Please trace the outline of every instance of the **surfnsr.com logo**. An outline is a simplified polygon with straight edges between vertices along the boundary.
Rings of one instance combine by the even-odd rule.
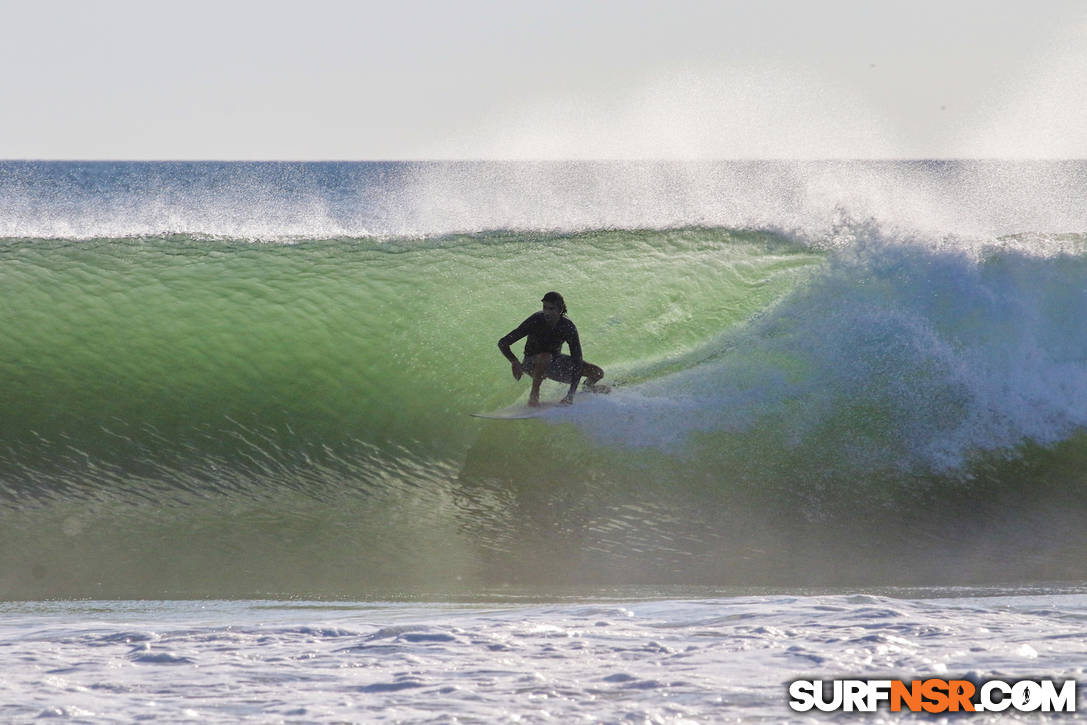
[[[874,712],[885,703],[891,712],[905,711],[934,713],[955,712],[1001,712],[1009,709],[1022,712],[1076,712],[1076,681],[1036,680],[1003,681],[989,680],[976,684],[967,680],[948,680],[931,678],[924,680],[879,680],[875,679],[795,680],[788,686],[789,705],[793,711],[806,712],[815,709],[822,711]]]

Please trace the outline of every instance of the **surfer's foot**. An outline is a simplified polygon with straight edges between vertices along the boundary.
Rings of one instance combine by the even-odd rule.
[[[538,397],[530,397],[527,404],[531,407],[540,407],[540,402]]]

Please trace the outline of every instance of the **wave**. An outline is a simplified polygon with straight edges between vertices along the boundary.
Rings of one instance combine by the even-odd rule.
[[[557,231],[525,218],[532,229],[391,236],[277,237],[291,244],[254,244],[248,235],[146,234],[114,210],[106,214],[123,236],[11,237],[0,241],[0,281],[5,294],[0,425],[0,596],[370,596],[512,583],[927,584],[1083,578],[1082,500],[1087,353],[1085,274],[1087,234],[1042,226],[999,237],[904,231],[895,223],[839,215],[817,235],[817,225],[662,226]],[[546,289],[563,291],[591,359],[618,388],[530,422],[481,422],[466,414],[506,406],[526,394],[510,377],[494,342],[534,309]]]
[[[1018,239],[978,253],[874,236],[830,253],[775,233],[693,228],[557,234],[483,234],[390,245],[366,240],[309,241],[287,246],[188,237],[88,241],[8,240],[0,252],[10,307],[1,329],[6,348],[0,464],[8,593],[147,596],[148,592],[216,596],[299,592],[324,595],[501,581],[743,583],[947,583],[968,569],[974,580],[1080,576],[1082,458],[1087,339],[1077,322],[1087,310],[1082,284],[1087,255],[1027,253]],[[535,307],[537,288],[563,287],[591,359],[605,367],[618,390],[523,424],[479,423],[465,414],[508,404],[525,393],[507,375],[493,341]],[[1062,248],[1076,248],[1084,239],[1062,236]],[[903,549],[927,554],[901,561]],[[834,562],[852,560],[847,577]]]

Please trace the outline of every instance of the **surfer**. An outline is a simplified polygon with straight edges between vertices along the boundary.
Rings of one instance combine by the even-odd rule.
[[[579,379],[584,375],[586,388],[591,391],[597,391],[596,383],[605,375],[602,368],[583,361],[581,347],[576,326],[566,315],[567,309],[561,294],[552,290],[542,297],[542,310],[533,314],[512,331],[498,341],[498,346],[504,356],[510,361],[514,378],[519,381],[526,371],[533,377],[528,405],[539,406],[539,391],[542,380],[547,378],[570,385],[568,393],[560,402],[567,405],[572,403]],[[520,362],[510,348],[511,344],[527,336],[523,358]],[[568,345],[570,355],[561,354],[561,347],[564,342]]]

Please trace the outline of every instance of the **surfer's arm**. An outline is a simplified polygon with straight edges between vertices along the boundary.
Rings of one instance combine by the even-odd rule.
[[[503,337],[498,342],[498,346],[500,350],[510,363],[513,376],[516,380],[520,380],[523,373],[521,363],[511,350],[510,346],[514,343],[528,335],[530,323],[532,319],[531,316],[515,329]]]
[[[519,363],[518,359],[511,349],[512,344],[527,336],[529,331],[529,325],[532,318],[531,317],[522,322],[519,326],[503,337],[498,342],[498,346],[503,355],[512,363]]]

